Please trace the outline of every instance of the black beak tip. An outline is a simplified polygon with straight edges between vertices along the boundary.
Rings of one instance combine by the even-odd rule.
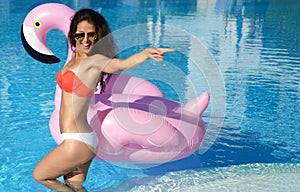
[[[47,55],[39,52],[32,48],[26,40],[26,39],[23,32],[23,26],[22,24],[21,31],[21,38],[23,46],[26,51],[30,56],[39,61],[47,64],[51,64],[60,62],[60,59],[58,58],[54,55]]]

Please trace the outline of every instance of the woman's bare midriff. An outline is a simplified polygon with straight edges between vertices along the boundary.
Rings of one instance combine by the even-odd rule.
[[[87,112],[90,100],[90,97],[79,97],[73,94],[69,93],[67,93],[63,91],[64,97],[62,98],[64,98],[61,103],[60,112],[60,121],[59,119],[60,129],[61,133],[74,133],[78,132],[79,133],[92,132],[93,130],[88,123],[87,118]]]

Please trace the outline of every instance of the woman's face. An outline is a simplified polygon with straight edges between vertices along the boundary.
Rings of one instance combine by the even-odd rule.
[[[74,37],[76,40],[76,50],[77,52],[85,54],[89,52],[96,41],[98,37],[96,32],[95,27],[93,24],[89,23],[86,21],[82,21],[78,23],[76,33],[75,31]]]

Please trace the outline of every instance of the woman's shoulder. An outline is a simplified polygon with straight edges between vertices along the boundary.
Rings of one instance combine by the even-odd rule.
[[[101,54],[97,54],[90,56],[86,56],[82,61],[86,67],[88,67],[92,69],[94,69],[100,72],[102,72],[102,71],[106,64],[108,64],[108,62],[112,59],[110,58],[109,58]]]
[[[105,55],[101,54],[95,54],[91,56],[87,56],[85,59],[89,61],[90,63],[91,61],[91,64],[97,65],[106,63],[106,62],[111,60],[113,58],[106,57]]]

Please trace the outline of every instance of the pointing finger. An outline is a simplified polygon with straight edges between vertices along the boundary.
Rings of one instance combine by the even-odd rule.
[[[157,48],[157,50],[163,53],[168,52],[176,52],[176,49],[170,48]]]

